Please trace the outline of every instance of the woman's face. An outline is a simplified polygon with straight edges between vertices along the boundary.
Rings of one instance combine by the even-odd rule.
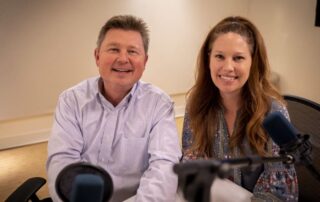
[[[249,77],[252,60],[249,45],[244,37],[236,33],[231,32],[222,34],[214,41],[212,45],[212,49],[210,53],[210,69],[212,81],[216,85],[219,90],[222,97],[230,95],[235,96],[233,95],[239,96],[242,88],[247,81]]]

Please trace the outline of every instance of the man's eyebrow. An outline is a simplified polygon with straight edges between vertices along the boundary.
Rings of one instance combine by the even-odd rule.
[[[115,46],[122,46],[118,43],[114,42],[109,42],[111,43],[107,43],[106,46],[106,47]],[[139,49],[139,46],[137,45],[130,45],[128,46],[127,47],[127,48],[134,49]]]
[[[129,46],[128,47],[128,48],[139,49],[139,46],[131,45]]]
[[[107,43],[106,46],[119,46],[121,44],[114,42],[110,42],[112,43]]]

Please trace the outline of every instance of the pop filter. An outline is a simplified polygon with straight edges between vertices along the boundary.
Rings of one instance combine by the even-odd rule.
[[[74,183],[77,183],[76,180],[77,177],[83,175],[93,175],[102,179],[103,183],[103,198],[102,196],[103,201],[107,201],[111,198],[113,191],[113,184],[111,176],[107,173],[107,171],[102,168],[98,166],[95,166],[91,164],[82,162],[78,162],[78,163],[71,164],[67,166],[58,174],[55,185],[56,191],[59,197],[65,202],[70,202],[72,198],[72,191]],[[88,185],[90,186],[90,182]]]

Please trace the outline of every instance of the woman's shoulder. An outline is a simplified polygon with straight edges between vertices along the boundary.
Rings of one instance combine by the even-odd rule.
[[[286,118],[289,118],[288,111],[286,106],[285,103],[275,99],[272,99],[271,102],[271,107],[269,111],[269,113],[275,112],[278,111],[284,115],[285,115]]]

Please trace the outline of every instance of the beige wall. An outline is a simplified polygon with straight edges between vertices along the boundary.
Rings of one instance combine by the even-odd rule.
[[[56,104],[56,100],[61,91],[88,77],[98,75],[93,55],[97,36],[100,28],[107,19],[114,15],[125,14],[133,14],[143,18],[149,26],[151,39],[149,57],[143,80],[153,83],[163,89],[170,94],[184,93],[193,83],[193,69],[197,53],[204,36],[213,23],[215,23],[223,17],[234,13],[245,15],[247,8],[247,1],[227,0],[203,0],[199,1],[191,0],[102,0],[89,1],[85,0],[47,0],[43,1],[35,0],[24,1],[20,0],[1,1],[0,12],[0,68],[0,89],[1,95],[0,106],[6,106],[1,108],[0,121],[52,112]]]
[[[270,62],[273,71],[279,74],[280,78],[279,86],[283,93],[297,95],[308,98],[319,103],[320,103],[320,27],[315,27],[315,16],[316,0],[309,0],[305,1],[297,0],[250,0],[248,12],[248,16],[252,21],[256,23],[258,27],[264,36],[268,50]]]
[[[0,91],[1,95],[0,104],[0,149],[47,140],[52,122],[52,114],[58,95],[61,91],[87,77],[97,74],[92,55],[98,30],[106,19],[115,14],[131,13],[143,17],[150,26],[151,34],[150,55],[147,68],[143,79],[159,86],[172,96],[176,104],[176,116],[182,116],[185,104],[184,93],[192,86],[196,55],[207,32],[218,20],[228,15],[242,15],[250,18],[258,27],[264,36],[268,49],[272,70],[279,74],[280,80],[279,85],[283,93],[299,95],[320,102],[320,82],[318,78],[320,74],[320,28],[314,27],[314,21],[316,0],[303,1],[299,0],[249,0],[245,1],[231,0],[188,0],[153,0],[137,0],[133,1],[123,0],[98,0],[93,4],[86,0],[74,1],[43,1],[31,0],[26,2],[20,0],[2,1],[0,8],[0,43]]]

